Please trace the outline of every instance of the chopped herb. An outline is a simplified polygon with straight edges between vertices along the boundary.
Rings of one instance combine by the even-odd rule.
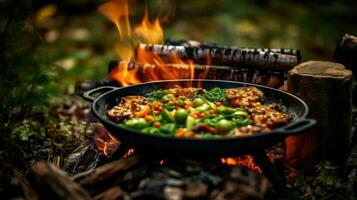
[[[209,101],[216,103],[217,102],[223,102],[221,103],[226,104],[228,103],[226,97],[225,98],[225,93],[226,89],[223,89],[216,87],[206,92],[202,95],[202,97]]]

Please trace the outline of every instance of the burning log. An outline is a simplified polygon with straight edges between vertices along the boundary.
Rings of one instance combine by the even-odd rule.
[[[134,166],[139,163],[140,159],[138,156],[130,156],[130,157],[114,161],[101,166],[93,170],[82,173],[77,175],[73,177],[73,180],[80,183],[83,187],[90,188],[101,185],[111,178],[115,177],[119,172],[124,171]]]
[[[343,162],[349,149],[351,132],[351,76],[353,74],[342,65],[337,63],[320,61],[308,61],[297,66],[289,72],[288,81],[288,91],[302,98],[310,106],[310,117],[317,120],[317,124],[313,130],[308,134],[304,134],[287,138],[286,143],[286,158],[291,161],[301,161],[305,168],[309,169],[313,169],[315,163],[319,159],[328,159],[334,162]]]
[[[183,46],[188,47],[208,48],[221,48],[230,49],[228,48],[235,49],[239,48],[241,47],[233,46],[223,45],[215,43],[209,43],[205,42],[203,43],[198,41],[192,40],[166,40],[165,45]],[[240,48],[246,50],[253,51],[257,50],[258,51],[270,52],[297,56],[299,61],[301,61],[301,54],[300,50],[295,49],[283,48]]]
[[[161,66],[153,64],[145,64],[130,62],[120,61],[122,62],[117,63],[117,67],[112,69],[109,75],[111,78],[115,79],[115,75],[116,71],[120,71],[120,68],[127,67],[129,71],[135,71],[138,79],[142,82],[147,82],[155,80],[182,79],[191,79],[189,78],[202,79],[204,78],[209,79],[215,79],[237,81],[247,82],[259,84],[277,88],[281,87],[283,85],[285,76],[283,72],[276,72],[264,70],[250,69],[238,68],[234,68],[227,66],[204,65],[176,64],[168,64],[164,66]]]
[[[187,62],[191,62],[204,65],[207,64],[232,66],[242,68],[248,68],[279,71],[287,71],[291,69],[300,62],[300,57],[296,55],[283,54],[270,51],[266,51],[263,49],[257,49],[233,47],[225,48],[227,47],[189,47],[185,46],[163,45],[139,44],[136,48],[135,60],[140,62],[155,63],[155,59],[159,58],[163,60],[164,63],[176,63],[178,59]]]
[[[30,179],[33,184],[32,184],[39,195],[40,194],[45,199],[82,200],[87,200],[92,199],[87,191],[80,185],[72,180],[66,173],[50,163],[44,162],[37,162],[31,169],[30,175]]]
[[[347,68],[351,70],[355,73],[356,71],[357,63],[357,59],[356,54],[357,56],[357,37],[353,36],[354,35],[345,34],[340,40],[336,48],[334,56],[337,61],[344,64]]]

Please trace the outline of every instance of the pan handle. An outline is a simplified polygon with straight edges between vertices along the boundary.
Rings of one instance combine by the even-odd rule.
[[[101,86],[103,87],[98,87],[87,91],[82,94],[82,97],[86,100],[92,102],[97,98],[91,95],[94,95],[92,94],[99,93],[103,94],[105,93],[112,90],[118,89],[118,87],[106,86]]]
[[[287,136],[289,135],[293,135],[299,133],[300,133],[307,130],[312,127],[316,124],[316,120],[314,119],[302,119],[292,124],[291,125],[276,131],[279,132],[279,133]]]

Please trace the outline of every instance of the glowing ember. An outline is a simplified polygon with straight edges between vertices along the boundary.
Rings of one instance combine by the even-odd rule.
[[[229,165],[234,165],[247,167],[249,169],[256,171],[260,173],[262,173],[262,172],[258,165],[255,164],[254,159],[252,156],[246,155],[248,156],[233,157],[235,158],[229,157],[231,158],[221,158],[221,163]]]
[[[134,154],[135,150],[134,148],[130,148],[126,153],[127,154],[124,154],[123,158],[126,158]]]
[[[120,144],[121,143],[108,132],[103,133],[103,131],[100,131],[98,135],[96,137],[96,141],[97,149],[101,151],[108,157],[110,157],[115,151],[118,147]]]

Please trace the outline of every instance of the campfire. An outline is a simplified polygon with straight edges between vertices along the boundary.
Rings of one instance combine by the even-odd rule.
[[[128,3],[124,1],[110,1],[100,6],[99,11],[113,22],[118,30],[118,41],[115,45],[115,49],[118,55],[118,60],[111,61],[108,67],[108,80],[93,86],[113,85],[123,87],[151,81],[185,79],[189,80],[198,79],[206,79],[238,81],[263,85],[287,91],[287,72],[302,61],[300,50],[283,48],[279,49],[246,48],[208,43],[190,40],[165,40],[159,18],[150,21],[147,8],[141,22],[132,28],[129,18]],[[276,192],[282,194],[287,192],[283,182],[271,163],[284,162],[292,156],[291,149],[293,148],[295,139],[290,138],[285,144],[280,143],[266,152],[269,158],[263,153],[233,157],[216,158],[220,165],[245,167],[260,174],[264,173],[272,182]],[[130,155],[135,154],[135,150],[118,141],[110,132],[96,136],[97,148],[109,157],[114,154],[119,158],[126,158]],[[152,161],[162,166],[172,162],[172,158],[161,159],[154,156]]]
[[[112,61],[108,68],[108,77],[113,80],[117,81],[119,86],[124,86],[159,80],[186,79],[218,79],[231,80],[255,83],[277,88],[283,87],[287,71],[300,62],[301,58],[300,51],[293,49],[263,49],[234,47],[205,43],[201,43],[197,41],[175,41],[167,40],[163,45],[164,37],[163,31],[159,19],[149,20],[147,8],[141,22],[133,27],[130,22],[129,17],[129,9],[127,1],[110,1],[100,6],[99,11],[113,22],[118,30],[118,43],[114,46],[120,61]],[[106,155],[112,155],[119,145],[119,141],[108,132],[107,136],[98,135],[96,139],[98,149]],[[248,155],[234,158],[220,158],[221,164],[243,166],[261,173],[261,169],[255,163],[253,157]],[[133,41],[130,44],[122,41]]]

